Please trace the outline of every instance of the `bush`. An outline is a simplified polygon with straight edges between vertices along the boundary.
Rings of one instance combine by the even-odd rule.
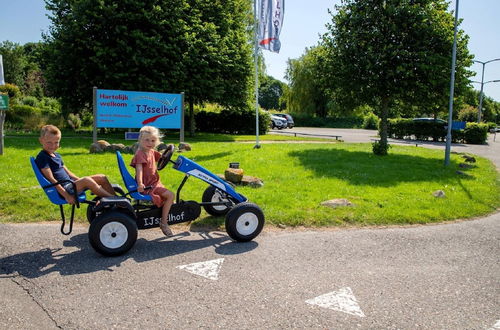
[[[473,144],[483,144],[486,142],[488,133],[488,125],[484,124],[472,123],[467,123],[466,127],[464,131],[464,139],[466,143]]]
[[[78,114],[75,114],[71,113],[68,115],[68,119],[67,121],[70,127],[75,131],[81,127],[82,122]]]
[[[478,109],[471,106],[467,106],[467,107],[460,109],[457,116],[459,121],[472,122],[476,122],[478,118]]]
[[[32,96],[25,96],[21,98],[20,103],[20,104],[27,105],[33,107],[37,107],[38,105],[38,101],[36,97]]]
[[[18,101],[15,100],[21,96],[21,92],[19,88],[15,85],[6,83],[8,84],[2,85],[0,85],[0,93],[6,93],[9,95],[10,101],[9,101],[11,104]]]
[[[239,112],[231,110],[223,110],[219,113],[201,111],[195,114],[195,121],[197,129],[202,132],[212,133],[233,134],[238,134],[242,135],[249,134],[256,134],[255,123],[256,123],[255,112],[251,111],[243,111]],[[270,116],[264,112],[260,112],[259,117],[259,134],[266,134],[269,128],[270,122]]]
[[[390,145],[381,141],[374,141],[376,142],[372,143],[372,150],[375,155],[377,155],[384,156],[388,154],[388,150],[390,147]]]
[[[378,127],[380,119],[374,114],[372,113],[370,113],[364,117],[363,124],[363,128],[366,129],[378,129]]]
[[[488,126],[488,130],[490,131],[496,128],[497,126],[497,124],[493,122],[489,122],[485,124]]]
[[[415,121],[411,119],[398,118],[388,120],[388,133],[389,137],[400,139],[409,138],[409,139],[414,138],[418,140],[426,140],[431,139],[435,141],[441,141],[445,139],[447,133],[444,124],[436,121]]]
[[[57,99],[48,97],[43,97],[38,103],[38,107],[42,109],[42,113],[46,115],[53,116],[61,116],[62,114],[61,108],[62,108],[60,103]]]
[[[27,105],[19,104],[14,104],[11,108],[6,114],[6,126],[12,128],[35,129],[39,128],[46,120],[42,115],[41,109]]]

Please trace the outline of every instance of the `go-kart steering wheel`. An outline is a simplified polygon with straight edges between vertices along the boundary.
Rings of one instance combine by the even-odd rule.
[[[166,166],[170,161],[173,154],[175,148],[173,144],[169,144],[165,150],[163,152],[157,164],[157,170],[161,170],[166,167]]]

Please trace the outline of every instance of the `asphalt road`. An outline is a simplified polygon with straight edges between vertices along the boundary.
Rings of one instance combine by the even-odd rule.
[[[220,328],[259,329],[263,328],[394,329],[500,329],[500,212],[480,219],[435,225],[381,228],[317,230],[266,230],[254,242],[234,244],[224,232],[207,232],[177,228],[178,236],[164,239],[158,229],[140,231],[136,245],[125,256],[110,258],[100,257],[88,244],[86,226],[77,226],[71,236],[60,235],[58,224],[0,224],[0,329],[111,329]],[[500,142],[489,146],[496,150]]]

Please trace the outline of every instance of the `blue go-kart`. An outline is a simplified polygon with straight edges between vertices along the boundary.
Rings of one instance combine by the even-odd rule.
[[[122,196],[104,197],[87,200],[85,194],[75,195],[76,204],[72,206],[69,231],[65,231],[65,219],[62,205],[67,202],[57,192],[54,186],[59,183],[52,184],[42,176],[32,157],[31,162],[38,180],[51,201],[60,206],[62,221],[61,232],[67,235],[71,233],[73,222],[75,205],[78,208],[80,203],[88,204],[87,213],[87,218],[90,223],[88,235],[91,246],[99,253],[106,256],[114,256],[123,254],[133,247],[137,239],[138,230],[159,227],[161,219],[161,209],[151,203],[151,196],[138,193],[136,180],[128,171],[121,154],[116,152],[118,167],[127,190],[126,194],[119,185],[113,185],[115,191]],[[263,212],[256,204],[248,202],[246,197],[236,192],[230,184],[181,154],[175,162],[171,160],[174,150],[173,145],[169,145],[164,151],[157,165],[158,170],[165,168],[169,163],[173,163],[173,168],[186,174],[176,192],[176,201],[171,208],[168,221],[169,225],[196,220],[200,215],[202,206],[209,215],[218,216],[225,216],[225,227],[229,236],[237,242],[246,242],[252,240],[263,230],[265,219]],[[202,202],[190,201],[185,201],[180,198],[182,189],[190,176],[195,177],[209,184],[202,196]]]

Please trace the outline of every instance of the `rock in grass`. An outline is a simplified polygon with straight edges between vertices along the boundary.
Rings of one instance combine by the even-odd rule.
[[[226,180],[230,182],[238,184],[239,183],[240,183],[243,177],[243,169],[240,169],[229,168],[224,171],[225,180]]]
[[[433,196],[437,198],[442,198],[446,197],[445,192],[442,190],[438,190],[433,192]]]
[[[465,162],[475,163],[476,161],[475,157],[470,156],[466,155],[461,156],[465,159]]]
[[[460,163],[459,166],[460,168],[467,169],[473,168],[473,165],[465,163]]]
[[[334,208],[340,207],[344,207],[353,206],[353,205],[349,200],[342,198],[338,199],[334,199],[322,202],[321,205],[324,206]]]

